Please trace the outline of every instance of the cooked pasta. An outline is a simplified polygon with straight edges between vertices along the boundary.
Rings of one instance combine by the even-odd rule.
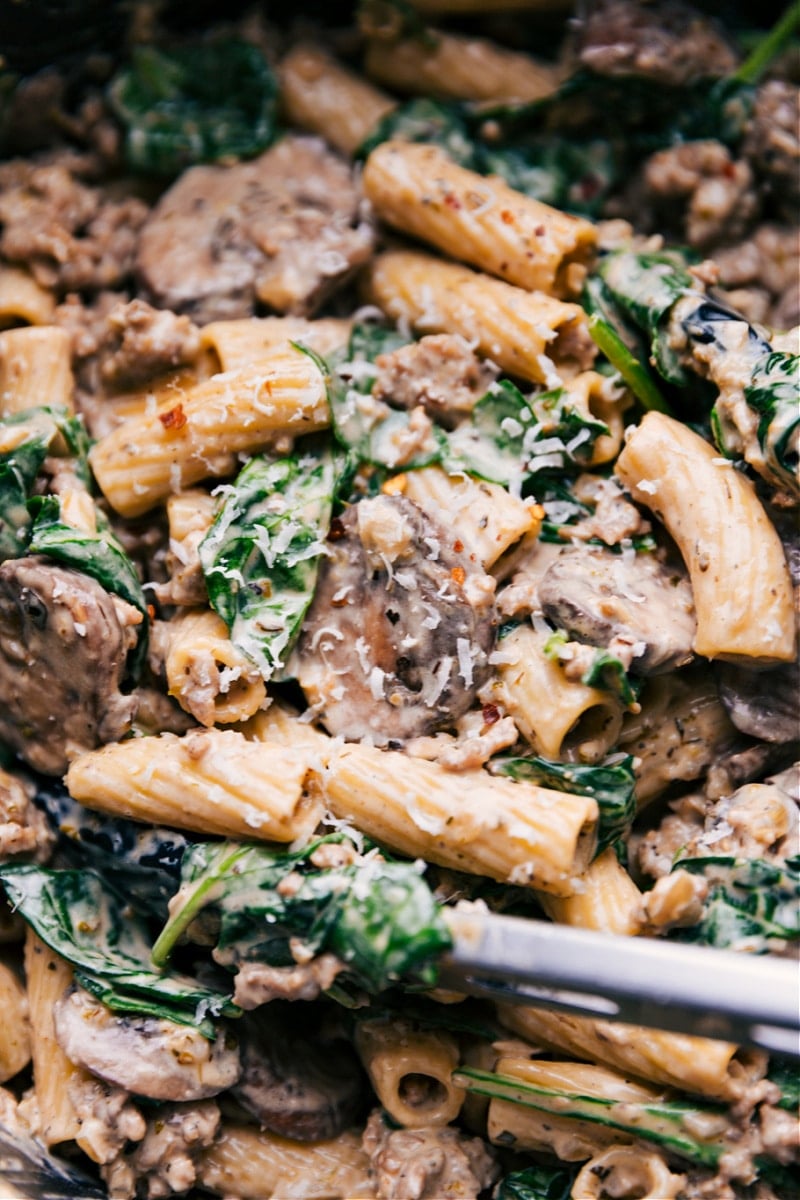
[[[797,4],[763,39],[684,5],[508,0],[361,0],[348,6],[193,13],[191,31],[174,4],[70,4],[70,46],[44,0],[25,0],[3,42],[0,78],[0,939],[0,1121],[2,1158],[37,1161],[43,1194],[234,1200],[698,1200],[789,1200],[798,1161],[794,1079],[762,1024],[735,1045],[723,1004],[705,1013],[619,1000],[631,986],[565,993],[545,962],[461,968],[474,948],[526,928],[546,945],[581,939],[614,961],[681,958],[673,942],[696,943],[703,982],[718,980],[719,952],[742,955],[753,980],[790,971],[799,935],[797,573],[798,448],[797,83],[789,70]]]

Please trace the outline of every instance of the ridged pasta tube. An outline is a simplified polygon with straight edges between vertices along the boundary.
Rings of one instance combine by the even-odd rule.
[[[204,1151],[199,1160],[197,1183],[218,1194],[238,1197],[242,1200],[339,1200],[374,1196],[374,1185],[370,1182],[368,1156],[361,1150],[359,1134],[347,1131],[333,1139],[314,1143],[300,1143],[252,1126],[225,1124],[210,1149]]]
[[[359,1022],[356,1027],[355,1046],[381,1105],[400,1126],[411,1128],[449,1124],[458,1117],[466,1092],[453,1084],[451,1077],[460,1060],[457,1040],[446,1031],[416,1029],[407,1022],[394,1019],[376,1019]]]
[[[247,740],[241,732],[214,730],[193,730],[181,737],[169,733],[111,744],[77,758],[71,765],[65,780],[71,795],[89,808],[137,820],[216,835],[287,843],[312,833],[320,814],[320,805],[304,791],[309,755],[299,750]]]
[[[653,1030],[626,1024],[576,1016],[525,1006],[500,1004],[498,1014],[503,1024],[534,1045],[545,1045],[579,1058],[588,1059],[639,1078],[715,1098],[725,1099],[735,1097],[747,1083],[761,1077],[765,1063],[764,1056],[736,1059],[737,1047],[730,1043],[687,1035]]]
[[[550,759],[577,759],[581,761],[598,761],[615,745],[622,723],[622,710],[618,701],[606,691],[567,679],[561,666],[544,654],[543,647],[548,635],[536,631],[529,625],[520,625],[509,632],[499,643],[494,656],[497,678],[493,691],[494,698],[512,717],[523,735],[539,753]]]
[[[0,334],[0,416],[12,415],[40,405],[62,406],[71,412],[73,408],[74,381],[72,376],[70,337],[66,330],[53,325],[39,325],[7,330]]]
[[[214,376],[190,389],[182,400],[130,418],[98,442],[89,455],[94,474],[109,503],[124,516],[139,516],[170,495],[200,480],[233,472],[237,453],[261,451],[278,433],[294,437],[324,429],[330,421],[323,375],[308,356],[289,346],[278,346],[265,355],[257,366]]]
[[[641,1200],[672,1200],[682,1194],[687,1181],[686,1175],[673,1173],[660,1155],[654,1152],[622,1145],[614,1145],[594,1157],[584,1165],[573,1183],[572,1196],[575,1200],[604,1200],[619,1196],[623,1187],[628,1195],[634,1194]]]
[[[589,866],[581,878],[581,890],[568,897],[556,897],[542,893],[541,904],[548,916],[558,923],[625,936],[633,936],[640,931],[642,894],[626,870],[620,863],[613,848],[608,846]]]
[[[364,62],[366,75],[396,92],[456,99],[490,102],[514,101],[523,102],[539,99],[554,91],[563,72],[555,65],[536,61],[529,55],[510,50],[485,39],[443,32],[436,29],[426,41],[414,36],[393,40],[378,37],[370,39]]]
[[[68,1093],[68,1085],[73,1075],[88,1079],[88,1073],[71,1062],[56,1040],[53,1013],[54,1005],[62,998],[72,981],[73,968],[57,955],[28,927],[26,931],[25,952],[25,969],[29,1010],[34,1087],[39,1115],[39,1135],[47,1147],[75,1139],[80,1134],[81,1122]]]
[[[578,295],[598,242],[595,226],[584,218],[571,216],[518,192],[496,177],[487,177],[455,164],[438,146],[392,141],[379,145],[367,158],[363,178],[365,192],[382,221],[433,245],[446,254],[525,289],[562,297]]]
[[[536,887],[560,896],[574,891],[575,878],[586,868],[595,845],[598,808],[593,799],[493,777],[482,771],[463,772],[455,775],[435,763],[354,743],[331,754],[323,778],[323,796],[334,815],[351,821],[371,838],[409,857],[421,857],[452,869],[484,875],[499,881]]]
[[[281,87],[281,98],[286,116],[291,123],[321,136],[345,155],[352,156],[383,117],[396,107],[396,101],[362,78],[354,74],[328,55],[320,46],[303,42],[294,47],[279,64],[278,71]]]
[[[55,299],[52,292],[44,288],[24,269],[3,264],[0,268],[0,329],[20,324],[45,325],[52,321],[55,305]]]
[[[461,335],[505,371],[530,381],[556,386],[562,382],[559,372],[573,374],[592,364],[596,350],[589,338],[585,315],[581,307],[538,292],[532,292],[462,266],[420,252],[396,250],[377,255],[362,276],[366,296],[396,321],[408,323],[421,333],[445,332]]]
[[[169,694],[189,713],[205,726],[246,720],[258,710],[266,699],[266,687],[260,672],[230,639],[226,625],[217,614],[209,610],[189,610],[163,624],[167,643],[165,666]]]
[[[490,1141],[522,1151],[555,1153],[563,1161],[580,1161],[596,1154],[604,1148],[625,1141],[624,1135],[618,1130],[572,1116],[561,1116],[551,1110],[541,1110],[494,1097],[488,1107],[487,1131]],[[507,1078],[538,1087],[626,1103],[644,1104],[658,1099],[661,1093],[645,1085],[635,1083],[606,1068],[591,1064],[540,1060],[517,1057],[502,1057],[496,1064],[495,1071]]]
[[[796,643],[793,589],[781,542],[750,482],[689,427],[663,414],[650,411],[631,435],[617,460],[615,471],[636,500],[651,509],[675,540],[689,573],[698,620],[694,648],[699,655],[747,664],[751,659],[761,663],[793,661]]]
[[[222,373],[256,366],[263,357],[270,354],[276,347],[286,347],[287,342],[302,342],[324,356],[347,343],[352,322],[343,318],[326,318],[315,320],[289,316],[270,316],[272,317],[216,321],[204,326],[201,331],[201,343],[215,353]]]
[[[392,479],[393,490],[397,490],[451,530],[487,571],[505,551],[527,533],[538,528],[540,521],[535,517],[533,504],[511,494],[499,485],[463,475],[450,475],[439,467],[424,467]]]

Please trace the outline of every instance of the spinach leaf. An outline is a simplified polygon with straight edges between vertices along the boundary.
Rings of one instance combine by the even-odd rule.
[[[636,813],[635,780],[632,756],[615,755],[596,765],[556,762],[537,756],[508,756],[491,759],[490,766],[492,773],[530,782],[549,789],[594,797],[600,810],[597,853],[627,834]]]
[[[60,517],[61,505],[58,496],[50,495],[42,497],[34,497],[28,504],[33,521],[28,553],[46,555],[95,579],[108,591],[120,597],[147,616],[147,606],[142,587],[134,565],[109,528],[101,523],[97,533],[89,533],[63,522]]]
[[[643,683],[629,676],[622,661],[604,647],[593,647],[594,652],[587,668],[581,676],[581,682],[587,686],[609,691],[618,696],[622,703],[631,709],[636,703]],[[565,630],[557,629],[549,636],[543,647],[543,653],[552,660],[557,662],[566,656],[561,653],[571,639]]]
[[[579,1168],[559,1166],[552,1167],[536,1164],[507,1175],[502,1179],[495,1193],[495,1200],[570,1200],[572,1193],[572,1187]]]
[[[771,351],[756,362],[744,392],[746,402],[759,416],[757,437],[766,461],[776,477],[789,490],[796,491],[798,487],[798,466],[800,462],[800,354]]]
[[[238,1015],[229,995],[182,974],[158,971],[151,962],[151,941],[147,924],[131,912],[125,898],[93,869],[53,870],[30,864],[7,864],[0,866],[0,877],[10,902],[47,945],[75,967],[76,979],[116,1011],[145,1012],[201,1027],[207,1013]]]
[[[448,103],[424,98],[417,98],[401,104],[383,117],[357,151],[356,157],[363,160],[379,145],[388,140],[399,140],[418,143],[434,144],[440,147],[456,162],[463,166],[475,169],[475,148],[470,127],[467,107],[457,102]]]
[[[256,664],[267,681],[283,667],[313,596],[319,563],[327,532],[339,467],[330,453],[323,450],[275,460],[256,455],[244,468],[232,485],[222,488],[223,501],[198,550],[211,605],[228,626],[233,642]]]
[[[130,66],[117,73],[107,93],[113,110],[125,128],[124,156],[130,169],[171,176],[196,163],[252,157],[269,146],[276,136],[277,80],[260,51],[250,43],[232,38],[174,46],[169,51],[141,44],[133,49]]]
[[[57,453],[74,456],[77,474],[87,480],[86,454],[88,450],[88,438],[81,422],[59,406],[42,406],[11,415],[0,421],[0,561],[27,554],[32,522],[28,502],[37,476],[48,454]]]
[[[55,777],[36,777],[36,803],[45,813],[57,836],[52,865],[61,868],[92,868],[116,891],[121,892],[136,913],[163,923],[168,918],[168,902],[178,887],[181,859],[187,847],[187,838],[175,830],[147,826],[124,818],[108,816],[90,811],[73,799],[62,782]]]
[[[279,851],[258,845],[195,845],[184,859],[179,901],[173,904],[171,918],[155,945],[159,962],[165,961],[181,933],[202,908],[212,912],[220,924],[215,960],[234,966],[244,961],[281,966],[294,965],[289,940],[299,940],[310,957],[329,950],[345,963],[347,978],[368,991],[377,992],[401,981],[432,985],[436,978],[436,956],[451,946],[451,938],[433,896],[415,864],[383,861],[375,852],[344,866],[317,867],[312,860],[319,847],[347,843],[342,833],[320,838],[299,851]],[[292,888],[278,886],[291,874]]]
[[[800,855],[780,864],[758,859],[740,859],[730,856],[708,856],[695,858],[678,858],[673,864],[673,870],[680,869],[705,876],[711,886],[700,921],[690,928],[676,931],[674,936],[680,940],[766,953],[770,942],[800,939]]]

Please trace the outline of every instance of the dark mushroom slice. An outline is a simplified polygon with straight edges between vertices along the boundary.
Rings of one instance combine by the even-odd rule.
[[[301,1021],[284,1011],[278,1002],[261,1008],[257,1014],[244,1016],[239,1024],[242,1040],[242,1076],[232,1091],[239,1103],[257,1119],[263,1128],[297,1141],[319,1141],[337,1136],[362,1116],[366,1091],[364,1074],[352,1045],[342,1038],[326,1039],[322,1031],[308,1029],[317,1024],[312,1014]]]
[[[308,699],[331,734],[353,741],[365,738],[378,746],[422,735],[450,724],[468,710],[490,671],[488,658],[495,639],[494,581],[469,557],[455,537],[427,515],[419,506],[401,496],[384,495],[358,502],[333,523],[328,552],[292,667]]]
[[[800,737],[800,711],[797,706],[800,695],[800,669],[797,664],[791,663],[761,671],[750,671],[733,664],[719,664],[716,669],[719,697],[733,725],[741,732],[770,743],[789,742]]]
[[[135,644],[142,614],[86,575],[37,556],[4,561],[0,569],[0,738],[32,767],[46,774],[63,775],[72,758],[107,742],[120,739],[129,729],[137,707],[135,697],[121,693],[128,653]]]
[[[548,569],[539,585],[539,597],[545,617],[573,637],[591,645],[606,647],[616,637],[634,646],[631,671],[646,674],[670,671],[691,661],[696,625],[691,588],[683,568],[667,565],[651,554],[612,553],[597,547],[565,547]]]
[[[107,1081],[135,1094],[162,1101],[191,1101],[212,1097],[232,1086],[240,1076],[241,1069],[238,1040],[223,1027],[213,1042],[204,1037],[196,1028],[161,1018],[114,1013],[82,988],[74,987],[54,1007],[55,1032],[59,1044],[71,1061]]]
[[[231,166],[198,166],[185,171],[158,203],[142,230],[138,246],[137,271],[141,285],[155,305],[190,315],[198,323],[250,316],[258,303],[280,312],[303,314],[310,313],[370,255],[373,239],[371,226],[361,218],[361,199],[350,168],[316,138],[287,137],[258,158]]]

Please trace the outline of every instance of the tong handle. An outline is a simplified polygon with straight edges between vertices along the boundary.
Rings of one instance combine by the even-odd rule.
[[[800,975],[797,962],[653,939],[624,937],[543,922],[474,911],[453,910],[447,914],[455,946],[443,962],[442,985],[500,1001],[545,1007],[583,1016],[647,1026],[758,1047],[773,1053],[800,1058]]]

